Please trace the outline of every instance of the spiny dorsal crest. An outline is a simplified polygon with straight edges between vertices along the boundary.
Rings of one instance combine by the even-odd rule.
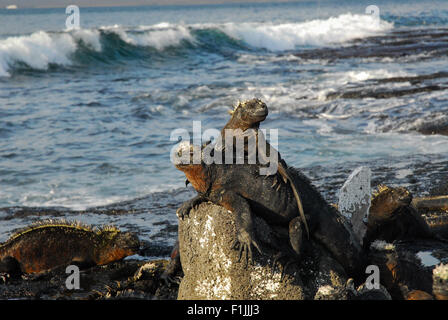
[[[238,100],[236,104],[233,106],[233,110],[228,110],[228,112],[232,117],[234,113],[241,105],[242,104],[240,100]]]
[[[379,184],[372,194],[372,199],[377,197],[378,196],[382,193],[387,191],[391,189],[387,186],[382,184]]]
[[[107,232],[117,233],[121,231],[116,227],[111,225],[107,225],[99,227],[93,227],[79,221],[70,221],[63,219],[48,219],[44,220],[35,222],[30,225],[16,231],[7,241],[8,242],[28,233],[35,230],[53,227],[57,227],[73,229],[80,230],[91,233],[95,233],[97,235]]]

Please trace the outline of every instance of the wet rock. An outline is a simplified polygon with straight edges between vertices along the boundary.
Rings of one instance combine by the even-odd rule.
[[[412,204],[420,211],[436,210],[448,210],[448,196],[444,195],[439,195],[441,196],[423,197],[419,198],[415,198],[412,200]]]
[[[161,278],[169,264],[169,260],[155,260],[146,263],[139,268],[135,273],[131,281],[133,284],[133,288],[150,294],[153,296],[152,299],[156,298],[166,300],[173,300],[177,298],[178,285],[172,283],[168,286],[165,281]]]
[[[369,258],[371,263],[378,266],[380,271],[380,281],[385,287],[394,299],[405,299],[412,290],[418,290],[433,294],[433,271],[439,264],[448,262],[448,247],[446,243],[441,241],[433,240],[403,241],[396,241],[392,243],[376,240],[370,246]]]
[[[147,262],[139,260],[125,260],[106,265],[93,267],[80,272],[80,289],[69,290],[66,286],[66,280],[68,276],[65,272],[65,268],[58,268],[49,272],[29,275],[23,275],[19,278],[12,278],[8,275],[0,276],[0,299],[29,299],[52,300],[78,300],[139,299],[151,300],[158,299],[176,299],[178,287],[174,286],[167,287],[160,277],[168,263],[168,260],[158,260]],[[2,281],[3,277],[7,281]]]
[[[422,214],[432,233],[437,236],[448,240],[448,196],[444,195],[437,196],[417,198],[412,201],[413,205],[417,208],[419,213]]]
[[[433,135],[437,134],[442,135],[448,135],[448,119],[437,119],[439,120],[434,120],[430,122],[426,122],[418,126],[416,129],[419,132],[426,135]]]
[[[325,296],[327,292],[340,292],[345,285],[347,279],[342,267],[337,263],[323,247],[313,241],[309,241],[302,258],[296,263],[290,264],[284,271],[282,267],[272,267],[273,260],[271,256],[254,253],[254,264],[247,263],[244,254],[240,262],[238,251],[232,248],[236,233],[234,219],[234,214],[219,206],[209,203],[203,203],[196,209],[191,210],[189,217],[179,221],[179,240],[181,261],[184,275],[179,288],[178,299],[240,299],[244,300],[257,299],[295,299],[300,300],[317,298]],[[273,234],[281,232],[272,229],[263,219],[256,217],[254,222],[256,234],[265,251],[274,254],[274,252],[269,252],[269,242],[274,240]]]
[[[448,178],[446,175],[440,180],[442,180],[440,183],[434,186],[432,186],[431,191],[430,189],[429,193],[431,196],[435,196],[448,195]]]

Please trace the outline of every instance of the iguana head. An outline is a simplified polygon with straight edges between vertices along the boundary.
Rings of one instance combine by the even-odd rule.
[[[378,185],[378,190],[374,195],[371,204],[369,217],[376,218],[382,217],[383,219],[392,217],[393,213],[399,208],[410,204],[412,200],[412,195],[407,189],[403,187],[392,188],[382,185]]]
[[[230,113],[232,117],[225,127],[227,129],[234,129],[238,128],[244,130],[251,128],[258,128],[260,122],[264,121],[268,115],[268,109],[265,103],[259,99],[255,98],[243,102],[239,102]]]
[[[101,246],[102,248],[98,250],[100,256],[99,259],[98,264],[101,265],[120,260],[128,256],[136,254],[139,252],[140,246],[141,244],[136,234],[131,232],[122,232],[117,229],[113,227],[107,227],[102,229],[97,232],[101,240]]]
[[[197,191],[201,193],[205,193],[208,188],[210,181],[207,168],[202,161],[202,150],[201,146],[197,146],[185,141],[180,143],[176,151],[175,150],[176,156],[174,164],[177,169],[183,171],[187,179],[195,189]]]

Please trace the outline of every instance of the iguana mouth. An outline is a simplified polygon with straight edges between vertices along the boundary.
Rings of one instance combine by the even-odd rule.
[[[253,114],[254,118],[258,118],[256,119],[262,121],[268,116],[268,112],[266,108],[266,112],[265,110],[261,110],[256,112]]]
[[[253,114],[253,116],[262,118],[266,118],[267,117],[269,112],[267,106],[264,104],[263,104],[259,106],[259,110],[255,111]]]
[[[263,115],[267,116],[269,112],[268,113],[268,109],[266,105],[264,104],[263,104],[259,106],[259,111],[258,109],[255,113],[255,115]]]

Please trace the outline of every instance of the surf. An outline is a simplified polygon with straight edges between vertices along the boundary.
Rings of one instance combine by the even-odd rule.
[[[347,13],[324,20],[317,19],[303,22],[273,24],[269,23],[237,23],[233,22],[217,24],[179,24],[163,23],[147,26],[143,25],[132,27],[127,27],[118,25],[102,26],[96,28],[67,31],[38,31],[27,35],[11,36],[0,40],[0,76],[8,77],[18,68],[28,68],[34,70],[47,70],[52,66],[63,67],[87,65],[91,62],[99,62],[112,63],[117,60],[138,59],[149,60],[153,58],[169,59],[206,53],[219,54],[242,51],[248,52],[266,51],[277,52],[295,50],[304,46],[323,46],[342,43],[387,32],[393,28],[392,23],[382,21],[376,22],[373,16]]]

